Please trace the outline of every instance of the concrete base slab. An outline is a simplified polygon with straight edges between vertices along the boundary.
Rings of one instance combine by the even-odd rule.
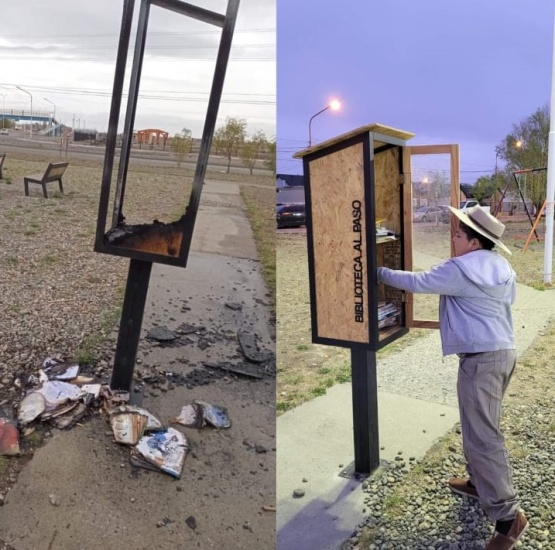
[[[363,494],[360,488],[361,481],[345,479],[339,476],[340,471],[353,460],[352,404],[350,383],[332,387],[328,393],[281,416],[277,423],[278,451],[277,461],[278,531],[278,550],[301,548],[308,550],[336,550],[340,543],[350,536],[354,527],[363,519]],[[381,460],[393,461],[398,452],[402,451],[405,458],[423,456],[436,439],[444,435],[458,420],[458,410],[453,407],[378,391],[380,447]],[[297,489],[305,490],[305,497],[293,498],[293,492]]]

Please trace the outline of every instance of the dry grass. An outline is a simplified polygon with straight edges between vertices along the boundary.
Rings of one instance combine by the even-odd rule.
[[[278,367],[277,411],[281,413],[326,392],[327,388],[335,384],[350,381],[350,353],[347,349],[311,344],[310,306],[308,282],[308,266],[305,235],[280,233],[277,237],[276,249],[277,265],[277,345]],[[549,288],[542,283],[543,261],[543,243],[533,243],[525,253],[520,252],[530,229],[530,224],[526,222],[508,222],[504,241],[514,253],[509,259],[516,272],[519,282],[540,289]],[[439,259],[450,257],[449,225],[414,224],[414,249]],[[438,319],[438,296],[416,295],[415,300],[415,318],[426,319]],[[378,352],[378,358],[397,351],[428,331],[422,330],[413,330],[409,334]],[[537,232],[542,236],[544,231],[542,223]]]
[[[22,176],[43,172],[47,163],[61,159],[38,151],[36,155],[9,153],[4,166],[4,181],[0,181],[0,290],[5,298],[2,302],[0,327],[3,337],[0,343],[0,366],[7,365],[14,369],[34,364],[45,357],[62,353],[74,356],[86,355],[87,362],[93,362],[96,350],[101,347],[102,339],[118,322],[117,309],[121,302],[128,266],[128,259],[93,252],[103,165],[102,157],[92,160],[70,158],[70,164],[64,176],[64,193],[59,193],[56,183],[48,186],[49,200],[44,200],[40,185],[30,185],[30,197],[24,197]],[[192,179],[192,172],[175,167],[159,167],[131,163],[123,209],[128,223],[150,223],[154,219],[164,221],[182,211]],[[261,178],[267,186],[273,179],[246,175],[240,179],[244,185],[260,185]],[[207,174],[207,179],[237,181],[237,175]],[[183,202],[176,201],[176,196],[183,196]]]
[[[268,186],[254,185],[249,186],[245,185],[241,186],[241,194],[254,235],[262,267],[264,277],[271,295],[272,306],[275,312],[276,288],[276,241],[275,218],[275,184],[272,178]]]

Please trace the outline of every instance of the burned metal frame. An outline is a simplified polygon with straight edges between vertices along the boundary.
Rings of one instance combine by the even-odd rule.
[[[142,0],[139,16],[122,143],[110,229],[106,233],[106,228],[117,138],[117,129],[120,112],[127,53],[129,46],[135,0],[124,0],[124,6],[113,89],[111,109],[109,121],[94,251],[148,261],[186,267],[206,170],[220,103],[238,8],[240,0],[228,0],[226,14],[222,15],[193,5],[181,0]],[[221,36],[199,153],[196,165],[192,189],[187,207],[179,220],[168,224],[156,223],[133,226],[126,225],[123,213],[123,206],[142,67],[143,63],[151,4],[222,28]]]
[[[120,157],[112,216],[112,228],[105,234],[115,155],[118,123],[121,105],[127,53],[129,46],[135,0],[124,0],[120,38],[118,48],[100,197],[95,244],[94,251],[131,258],[124,298],[110,387],[114,390],[130,392],[151,271],[153,262],[185,267],[188,257],[221,98],[238,8],[240,0],[228,0],[226,16],[192,5],[181,0],[142,0],[140,10],[124,128],[124,136]],[[133,132],[150,10],[151,4],[221,27],[222,31],[198,158],[189,202],[184,213],[178,221],[167,224],[156,223],[139,226],[126,226],[123,214],[123,205]],[[130,243],[128,239],[146,231],[146,239]],[[160,242],[166,246],[165,254],[159,247]]]

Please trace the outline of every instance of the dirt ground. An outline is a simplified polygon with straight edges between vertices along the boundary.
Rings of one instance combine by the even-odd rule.
[[[276,246],[278,288],[277,293],[277,342],[278,368],[277,409],[279,414],[319,395],[323,395],[330,386],[350,380],[350,358],[348,350],[335,347],[311,344],[310,306],[308,280],[308,265],[306,245],[306,229],[302,227],[277,231]],[[513,253],[509,260],[516,272],[519,282],[540,289],[548,288],[542,282],[544,244],[542,239],[545,230],[543,219],[536,230],[541,238],[539,242],[533,239],[526,251],[521,252],[531,229],[530,222],[522,219],[515,221],[507,219],[504,241],[511,249]],[[447,258],[450,254],[449,224],[415,223],[413,227],[413,249],[436,258]],[[438,320],[438,297],[429,295],[415,295],[414,300],[415,319]],[[401,346],[406,345],[426,332],[425,330],[411,330],[410,334],[378,351],[378,356],[393,353]]]

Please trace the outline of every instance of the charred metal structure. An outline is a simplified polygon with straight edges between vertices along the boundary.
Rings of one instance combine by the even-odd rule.
[[[127,54],[129,47],[135,0],[124,0],[121,28],[117,56],[105,155],[94,251],[131,258],[111,382],[111,389],[126,391],[130,390],[151,271],[153,262],[185,267],[187,262],[221,98],[239,4],[239,0],[228,0],[226,14],[221,14],[202,8],[181,0],[141,0],[123,135],[110,227],[107,231],[107,224],[118,127],[123,91]],[[151,6],[156,6],[204,22],[222,29],[208,105],[192,188],[187,207],[179,219],[170,223],[154,222],[150,224],[126,225],[123,212],[125,191],[142,68]]]

